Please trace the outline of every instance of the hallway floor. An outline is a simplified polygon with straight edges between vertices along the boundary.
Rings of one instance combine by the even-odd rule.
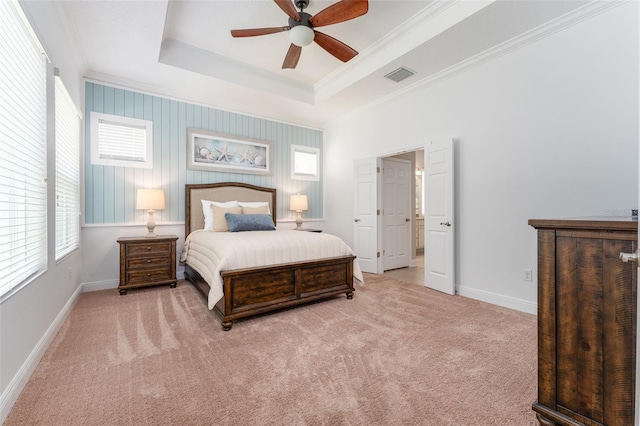
[[[384,272],[384,275],[410,282],[425,286],[424,285],[424,258],[423,254],[421,254],[416,256],[417,267],[410,267],[391,270]]]

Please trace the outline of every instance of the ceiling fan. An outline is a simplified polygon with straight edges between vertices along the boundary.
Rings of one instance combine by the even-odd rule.
[[[231,36],[236,37],[248,37],[266,35],[286,31],[290,31],[291,44],[282,65],[283,69],[292,69],[296,67],[303,47],[308,45],[313,41],[329,53],[341,61],[346,62],[356,56],[358,52],[335,38],[315,30],[314,28],[338,23],[353,19],[366,14],[368,10],[368,0],[342,0],[329,6],[313,16],[303,11],[309,5],[309,0],[286,0],[273,0],[289,17],[289,25],[281,27],[247,29],[231,30]]]

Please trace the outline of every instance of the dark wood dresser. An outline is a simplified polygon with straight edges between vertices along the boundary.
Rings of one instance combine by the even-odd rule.
[[[538,399],[532,406],[541,425],[612,425],[629,426],[634,424],[635,388],[637,289],[637,264],[633,262],[624,263],[620,258],[620,252],[633,253],[637,247],[637,221],[630,219],[606,217],[559,220],[529,220],[529,224],[537,229],[538,247]]]
[[[176,241],[178,237],[174,235],[166,235],[154,238],[136,237],[123,237],[116,240],[120,245],[120,281],[118,289],[121,295],[126,294],[127,289],[154,285],[169,284],[172,288],[176,286]]]

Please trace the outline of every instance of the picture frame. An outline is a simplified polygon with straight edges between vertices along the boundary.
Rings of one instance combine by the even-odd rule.
[[[270,141],[259,140],[192,128],[187,128],[187,168],[193,170],[210,171],[249,174],[272,175],[272,145]]]

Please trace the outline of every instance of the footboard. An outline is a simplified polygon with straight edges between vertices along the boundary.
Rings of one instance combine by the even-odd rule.
[[[222,318],[223,330],[231,329],[233,320],[295,306],[345,293],[348,299],[353,298],[353,262],[355,255],[320,260],[222,272],[224,296],[214,308]],[[187,276],[202,293],[201,286],[192,280],[189,272]]]

